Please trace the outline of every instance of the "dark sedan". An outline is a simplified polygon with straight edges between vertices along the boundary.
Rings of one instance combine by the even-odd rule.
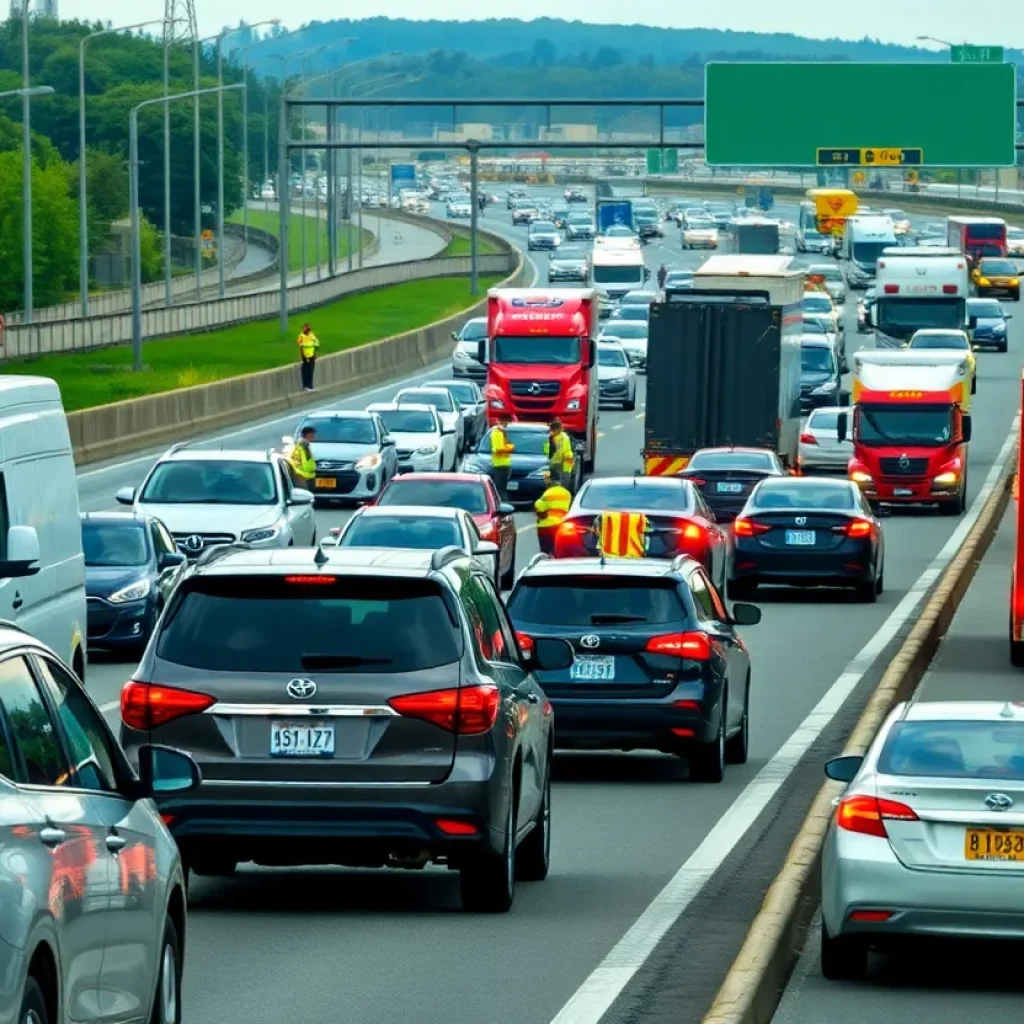
[[[158,519],[130,512],[83,513],[81,521],[86,574],[88,645],[93,648],[139,652],[147,643],[160,612],[185,569],[186,559],[178,550],[174,539]]]
[[[549,283],[566,281],[587,283],[589,271],[589,263],[586,252],[582,248],[561,246],[557,251],[552,253],[549,259],[547,276]]]
[[[651,749],[688,758],[691,779],[717,784],[724,778],[726,763],[745,764],[748,753],[750,661],[734,626],[759,622],[760,610],[750,605],[736,605],[731,615],[700,564],[691,559],[660,563],[644,560],[582,558],[558,561],[540,555],[520,574],[507,605],[522,651],[529,657],[538,639],[552,637],[567,640],[575,650],[575,662],[566,669],[538,673],[538,680],[555,710],[557,747],[572,749]]]
[[[659,218],[656,213],[639,212],[635,214],[635,220],[639,237],[643,240],[663,237],[664,232]]]
[[[819,338],[805,336],[801,341],[800,408],[805,413],[823,406],[836,406],[842,404],[841,379],[840,367],[834,345],[827,336]]]
[[[729,522],[739,514],[756,484],[768,477],[787,476],[787,472],[774,452],[766,449],[746,448],[706,448],[696,452],[681,475],[697,486],[719,522]]]
[[[990,298],[969,298],[966,303],[971,326],[970,331],[972,346],[976,348],[993,348],[1004,354],[1008,349],[1008,321],[1012,318],[1012,314],[1006,313],[998,300]]]
[[[766,479],[754,489],[740,516],[734,522],[735,547],[728,596],[739,601],[750,597],[759,584],[779,584],[801,587],[832,586],[853,587],[860,601],[874,602],[884,587],[884,541],[881,523],[856,485],[847,480],[826,480],[818,478]]]

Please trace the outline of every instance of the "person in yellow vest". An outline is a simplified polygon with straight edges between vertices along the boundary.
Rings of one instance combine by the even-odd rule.
[[[563,430],[562,422],[556,418],[549,423],[550,435],[544,446],[544,453],[549,461],[548,470],[552,484],[567,484],[572,478],[575,457],[571,442],[567,434]]]
[[[498,416],[498,424],[492,429],[490,438],[491,456],[491,470],[490,474],[502,502],[507,501],[507,487],[511,469],[511,455],[515,451],[515,447],[510,441],[506,430],[512,421],[511,416],[507,413],[503,413]]]
[[[316,467],[315,460],[312,454],[311,445],[315,438],[315,428],[307,427],[302,430],[300,438],[293,445],[288,455],[289,463],[291,467],[295,484],[299,487],[310,488],[311,482],[315,477]]]
[[[314,389],[314,375],[316,359],[320,343],[316,335],[312,332],[310,324],[305,323],[297,340],[300,357],[301,384],[304,391],[311,393]]]
[[[555,546],[555,536],[559,525],[566,516],[572,501],[571,493],[561,484],[548,475],[549,485],[533,506],[537,517],[537,533],[539,548],[542,553],[554,554]]]

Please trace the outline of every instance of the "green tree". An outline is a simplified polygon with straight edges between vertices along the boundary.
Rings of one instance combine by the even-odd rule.
[[[140,227],[141,281],[145,283],[161,279],[163,274],[163,260],[162,237],[154,225],[145,218],[140,218]]]

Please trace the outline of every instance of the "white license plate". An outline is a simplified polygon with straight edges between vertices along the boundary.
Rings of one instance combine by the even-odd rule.
[[[519,489],[519,481],[508,481],[507,486],[507,491],[515,491]]]
[[[815,545],[815,531],[786,530],[786,545],[809,546]]]
[[[310,725],[306,723],[271,722],[270,755],[281,757],[332,757],[335,752],[335,729],[333,725]]]
[[[743,490],[743,485],[740,483],[718,482],[717,487],[717,492],[723,494],[740,494]]]
[[[893,492],[894,496],[901,497],[908,496],[906,497],[912,496],[913,492],[911,488],[894,488]]]
[[[611,656],[587,656],[577,655],[570,671],[570,679],[584,681],[613,681],[615,676],[615,658]]]

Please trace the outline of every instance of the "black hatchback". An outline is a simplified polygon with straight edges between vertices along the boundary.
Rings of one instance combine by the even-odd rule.
[[[689,479],[700,491],[720,523],[732,521],[743,507],[756,484],[769,477],[787,476],[787,472],[775,452],[767,449],[721,447],[702,449],[696,452],[680,476]]]
[[[756,624],[761,611],[752,605],[736,605],[731,615],[701,564],[685,555],[669,563],[646,560],[581,558],[554,560],[539,554],[520,575],[507,604],[522,650],[528,654],[540,638],[559,637],[574,646],[575,662],[563,670],[537,672],[537,678],[557,712],[556,746],[563,749],[656,750],[688,758],[691,778],[718,783],[724,776],[725,764],[746,762],[749,737],[750,658],[734,627],[739,624]]]

